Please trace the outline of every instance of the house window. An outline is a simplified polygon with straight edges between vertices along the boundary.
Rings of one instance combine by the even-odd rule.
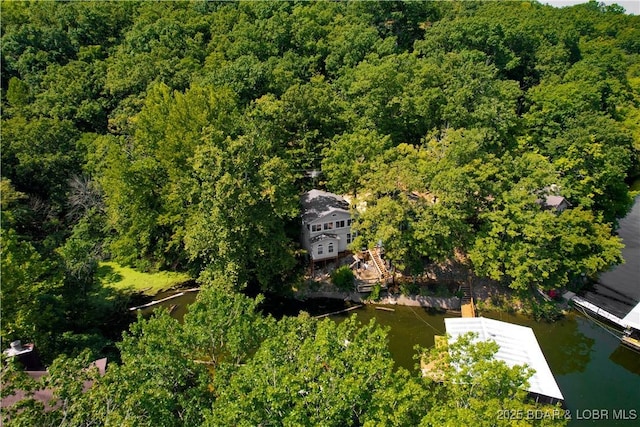
[[[312,225],[311,226],[311,231],[314,232],[318,232],[322,230],[321,224],[314,224]]]
[[[347,245],[348,244],[350,244],[352,240],[352,236],[349,232],[346,236]]]
[[[323,253],[323,245],[321,244],[320,243],[317,247],[317,253],[318,255],[322,255]]]
[[[329,223],[324,223],[324,230],[332,230],[334,227],[334,223],[332,222],[327,222]]]
[[[351,219],[347,219],[347,226],[351,226],[352,221]]]
[[[329,243],[328,246],[328,253],[333,253],[334,251],[334,247],[333,243]]]
[[[336,228],[344,228],[345,226],[345,221],[343,220],[339,220],[341,221],[336,221]]]

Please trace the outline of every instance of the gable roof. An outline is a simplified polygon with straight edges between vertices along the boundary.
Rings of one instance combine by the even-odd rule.
[[[531,328],[491,319],[479,317],[477,318],[445,318],[445,329],[455,342],[457,337],[468,332],[474,332],[478,334],[478,339],[482,341],[493,340],[498,344],[499,350],[495,355],[495,359],[504,361],[508,366],[521,365],[525,364],[534,369],[535,373],[529,379],[529,386],[528,391],[541,395],[557,399],[564,400],[563,396],[548,365],[544,355]]]
[[[320,190],[314,189],[303,194],[301,198],[302,210],[302,219],[304,223],[310,223],[333,212],[342,212],[349,213],[349,203],[342,197],[332,193]]]
[[[564,202],[568,208],[569,207],[572,206],[571,205],[567,199],[562,196],[554,195],[546,195],[543,204],[544,207],[555,208],[559,208]]]

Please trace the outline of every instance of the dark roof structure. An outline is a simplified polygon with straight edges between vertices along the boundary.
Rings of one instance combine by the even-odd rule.
[[[554,195],[546,195],[542,203],[543,207],[548,208],[555,208],[555,209],[559,208],[564,204],[562,203],[566,204],[566,207],[571,207],[571,205],[567,199],[562,196]]]
[[[324,234],[321,234],[311,238],[309,242],[314,243],[328,239],[335,239],[340,240],[340,238],[338,235],[334,234],[322,233]]]
[[[323,217],[332,212],[339,211],[349,213],[349,203],[341,196],[328,192],[314,189],[303,194],[301,199],[302,209],[302,219],[304,223],[310,223],[319,218]]]
[[[0,402],[0,407],[4,409],[12,406],[24,399],[31,398],[44,404],[45,411],[49,411],[60,407],[61,402],[55,398],[53,388],[42,388],[34,391],[32,394],[19,389],[14,391],[13,393],[2,398]],[[95,361],[90,364],[89,368],[96,367],[100,376],[105,375],[107,363],[107,358],[103,358]],[[45,370],[32,371],[28,370],[24,372],[35,381],[41,381],[43,377],[49,376],[49,372]],[[85,392],[94,385],[94,380],[85,380],[83,383],[83,392]]]

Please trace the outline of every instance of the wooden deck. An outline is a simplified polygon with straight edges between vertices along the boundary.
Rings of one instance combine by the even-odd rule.
[[[637,351],[640,351],[640,340],[634,338],[630,336],[623,336],[621,339],[621,343]]]
[[[385,283],[381,283],[377,281],[373,282],[365,282],[357,283],[357,290],[359,293],[363,293],[372,292],[373,289],[376,284],[379,284],[381,290],[386,290],[387,288],[387,284]]]

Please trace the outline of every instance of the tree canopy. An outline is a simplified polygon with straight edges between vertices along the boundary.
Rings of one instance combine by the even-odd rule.
[[[245,389],[261,369],[271,369],[272,378],[260,378],[265,397],[276,398],[271,382],[297,392],[277,404],[257,397],[251,420],[270,420],[282,413],[292,423],[320,422],[334,416],[348,424],[415,424],[421,384],[403,374],[390,374],[385,348],[365,341],[353,325],[340,328],[303,319],[289,319],[263,337],[247,337],[246,322],[219,342],[231,346],[220,351],[204,329],[189,330],[162,317],[138,323],[131,336],[147,337],[160,358],[183,358],[179,374],[169,366],[154,367],[154,380],[126,362],[137,346],[129,338],[114,348],[120,330],[109,324],[131,320],[121,315],[126,296],[102,288],[95,275],[100,261],[111,260],[146,271],[177,270],[188,272],[202,284],[225,292],[247,288],[287,293],[300,281],[299,196],[313,186],[349,195],[366,210],[353,212],[356,249],[383,243],[387,259],[409,275],[421,274],[426,262],[443,262],[461,254],[472,273],[517,290],[578,287],[622,260],[616,227],[633,202],[629,185],[640,173],[640,18],[594,1],[560,10],[534,1],[458,2],[454,1],[314,2],[282,1],[190,2],[17,2],[1,1],[2,223],[2,341],[36,340],[48,362],[61,353],[74,357],[86,347],[95,354],[122,353],[123,365],[107,377],[90,404],[97,408],[131,375],[148,389],[126,401],[127,389],[117,389],[122,400],[107,423],[120,423],[127,414],[155,421],[164,417],[215,424],[217,417],[236,423],[247,402],[231,400],[234,392]],[[192,342],[198,356],[242,360],[245,366],[220,369],[228,384],[203,381],[211,372],[189,358],[160,338],[174,334]],[[351,401],[321,400],[318,389],[332,387],[339,373],[360,387],[368,387],[364,373],[378,377],[392,395],[374,387],[364,394],[343,390]],[[300,354],[326,354],[330,370],[302,358],[295,361],[319,377],[317,384],[305,384],[308,375],[268,363],[298,357],[282,345],[297,336]],[[357,343],[377,357],[361,373],[346,364],[338,336]],[[564,197],[569,208],[562,212],[545,205],[546,196]],[[201,314],[201,321],[227,326],[220,315]],[[216,407],[198,393],[208,391],[228,407]],[[387,400],[400,411],[397,420],[378,403]],[[315,181],[306,177],[311,170],[322,172]],[[365,332],[383,337],[372,325]],[[138,414],[135,399],[145,403]]]
[[[181,324],[164,310],[158,311],[149,319],[138,318],[119,344],[121,363],[109,365],[104,377],[87,368],[87,353],[75,358],[61,357],[53,364],[46,379],[37,382],[20,379],[12,363],[3,368],[3,378],[32,389],[48,385],[61,404],[48,412],[29,398],[21,404],[22,410],[10,410],[5,413],[16,426],[37,419],[40,425],[70,425],[79,426],[120,424],[145,426],[234,425],[315,425],[356,426],[360,425],[427,426],[466,422],[482,425],[512,425],[510,420],[501,419],[500,412],[532,409],[549,412],[559,409],[529,401],[524,387],[532,371],[524,366],[509,367],[492,357],[498,349],[494,342],[474,343],[470,336],[459,339],[449,347],[421,351],[420,356],[438,363],[438,369],[445,373],[446,382],[436,381],[418,371],[396,368],[388,350],[387,331],[374,322],[362,325],[353,316],[339,324],[329,319],[316,320],[304,313],[296,317],[285,317],[277,321],[258,312],[257,301],[228,289],[234,284],[218,279],[221,283],[208,283]],[[531,425],[564,425],[566,421],[557,416],[531,421]],[[94,380],[92,387],[83,392],[82,381]]]
[[[501,227],[516,229],[523,217],[497,214],[520,203],[505,195],[519,182],[527,181],[525,198],[534,203],[545,192],[565,197],[574,209],[591,212],[591,229],[612,230],[632,204],[626,180],[638,171],[637,104],[638,47],[632,41],[638,18],[594,3],[559,10],[533,2],[388,2],[376,3],[280,2],[196,3],[2,3],[3,135],[2,173],[28,200],[40,225],[24,224],[30,238],[46,242],[49,251],[61,246],[80,216],[68,217],[70,184],[77,176],[90,183],[103,208],[91,214],[103,256],[144,269],[178,269],[211,276],[235,273],[241,282],[257,282],[265,289],[281,289],[295,268],[297,196],[313,184],[304,178],[305,170],[322,168],[322,183],[330,190],[358,195],[372,207],[358,218],[362,246],[383,242],[389,257],[401,267],[419,271],[421,259],[439,260],[480,247],[489,259],[471,258],[474,274],[497,277],[485,267],[491,258],[504,265],[510,249],[487,245],[489,230]],[[619,256],[596,248],[616,248],[615,237],[587,232],[599,267],[580,271],[592,275],[618,261]],[[517,287],[531,283],[527,274],[514,271],[500,273]],[[560,277],[574,276],[556,253]],[[513,245],[526,245],[526,234],[512,233]],[[519,167],[514,160],[536,157],[529,167]],[[546,175],[531,182],[530,172]]]

